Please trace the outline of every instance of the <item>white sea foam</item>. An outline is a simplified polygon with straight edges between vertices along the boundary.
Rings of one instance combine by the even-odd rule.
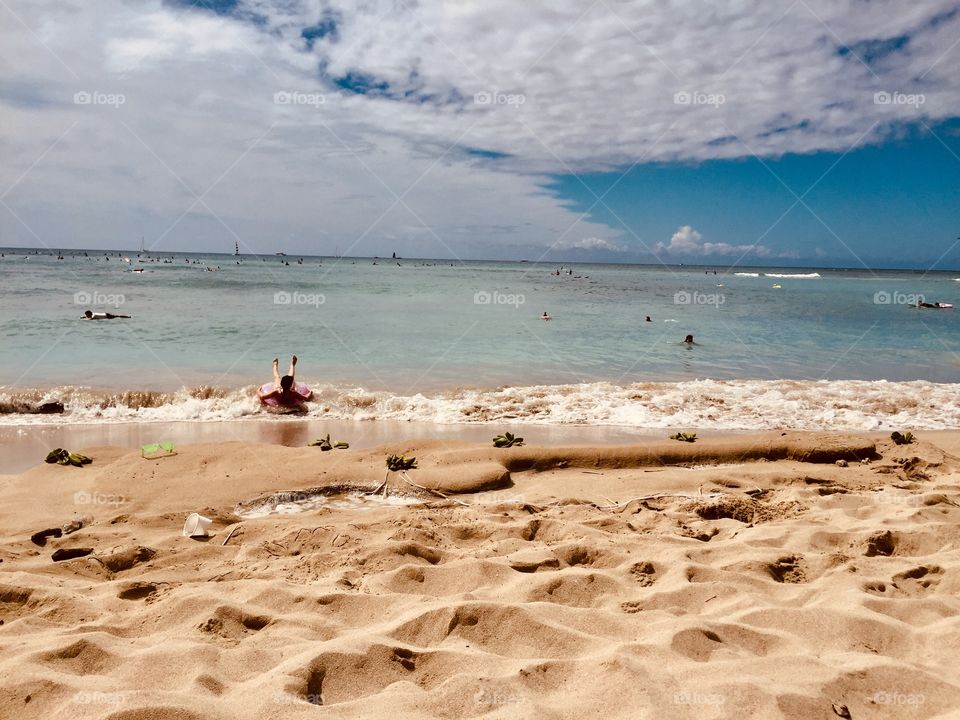
[[[733,274],[736,276],[749,277],[759,277],[759,273],[745,272],[737,272]]]
[[[241,503],[234,510],[242,518],[251,519],[275,515],[286,515],[326,508],[337,510],[374,509],[386,506],[398,507],[419,504],[423,502],[414,497],[395,495],[375,495],[358,492],[345,492],[333,495],[323,492],[294,491],[279,493],[252,503]],[[371,487],[378,484],[375,480],[371,480]]]
[[[821,277],[820,273],[813,272],[815,273],[796,273],[792,274],[788,273],[764,273],[765,277],[776,278],[810,279],[816,279]]]
[[[960,384],[938,384],[925,381],[897,382],[881,381],[699,380],[679,382],[646,382],[620,386],[606,382],[459,390],[434,394],[397,395],[355,387],[314,385],[314,400],[306,417],[351,420],[402,420],[446,424],[469,423],[496,423],[560,425],[579,424],[655,428],[849,430],[944,429],[960,426]],[[274,419],[260,408],[252,387],[236,390],[184,390],[169,394],[109,394],[74,388],[35,393],[39,398],[63,398],[65,414],[53,416],[19,414],[8,409],[0,416],[2,425],[60,424]],[[0,408],[15,406],[14,398],[0,388]]]

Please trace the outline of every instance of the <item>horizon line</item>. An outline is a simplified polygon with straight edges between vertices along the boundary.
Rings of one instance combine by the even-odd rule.
[[[387,260],[426,261],[438,263],[462,264],[468,262],[510,263],[534,265],[543,265],[557,267],[561,265],[592,265],[633,266],[649,268],[702,268],[717,270],[724,266],[723,274],[729,274],[733,268],[760,269],[782,268],[862,272],[874,271],[933,272],[953,273],[960,272],[960,267],[948,267],[940,269],[921,265],[911,267],[897,266],[859,266],[787,264],[768,264],[760,265],[695,262],[686,263],[644,262],[640,261],[578,260],[567,259],[554,261],[499,258],[442,258],[403,256],[367,256],[288,253],[275,252],[271,254],[249,253],[180,251],[169,251],[163,252],[150,250],[106,248],[74,248],[55,250],[47,248],[0,246],[0,252],[13,251],[27,251],[35,255],[75,254],[86,252],[123,254],[132,256],[151,255],[163,257],[182,256],[209,256],[267,258],[302,258],[340,260]]]

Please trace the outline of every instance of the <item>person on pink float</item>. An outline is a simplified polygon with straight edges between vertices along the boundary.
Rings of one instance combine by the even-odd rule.
[[[295,379],[295,373],[297,361],[297,356],[292,356],[288,374],[281,377],[279,373],[279,360],[275,358],[272,365],[273,375],[273,381],[260,387],[257,393],[262,405],[290,408],[301,408],[312,396],[312,391],[304,385],[297,385]]]

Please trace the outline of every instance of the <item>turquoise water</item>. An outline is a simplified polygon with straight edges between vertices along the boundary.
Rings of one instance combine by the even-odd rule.
[[[261,259],[223,255],[174,255],[172,264],[137,261],[136,253],[110,254],[52,256],[6,250],[0,266],[0,386],[37,388],[65,384],[103,388],[168,390],[199,385],[239,386],[268,380],[271,358],[298,353],[303,379],[399,393],[507,385],[730,379],[921,379],[950,384],[960,380],[959,310],[917,310],[901,304],[917,293],[929,301],[960,302],[960,274],[735,268],[760,275],[747,277],[695,268],[600,265],[575,265],[574,276],[550,274],[556,267],[523,263],[391,260],[312,258]],[[130,314],[131,320],[87,322],[77,319],[84,309]],[[817,271],[821,278],[767,277],[765,273],[800,274]],[[695,335],[695,347],[679,343],[687,333]],[[538,318],[545,310],[554,318],[548,323]]]

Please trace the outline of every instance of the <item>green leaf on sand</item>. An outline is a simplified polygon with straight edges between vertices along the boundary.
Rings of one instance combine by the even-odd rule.
[[[493,438],[493,446],[499,448],[507,448],[515,446],[520,446],[524,444],[524,439],[521,437],[515,437],[511,432],[506,432]]]

